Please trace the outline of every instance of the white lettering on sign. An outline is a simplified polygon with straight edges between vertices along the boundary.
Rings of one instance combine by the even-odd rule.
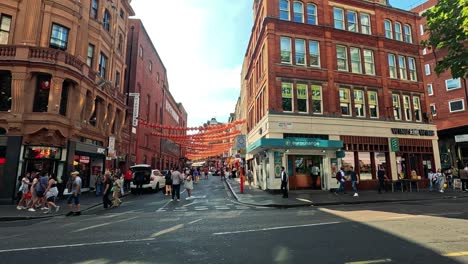
[[[166,100],[166,111],[169,112],[169,113],[178,124],[179,122],[179,118],[178,113],[177,113],[169,102],[169,101]]]
[[[468,142],[468,134],[463,134],[465,135],[455,135],[455,142]]]
[[[132,96],[134,96],[133,113],[132,125],[133,127],[137,127],[138,125],[139,107],[140,98],[140,94],[138,93],[136,93]]]

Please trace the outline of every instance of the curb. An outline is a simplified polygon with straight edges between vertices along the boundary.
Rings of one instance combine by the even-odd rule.
[[[427,201],[439,200],[452,199],[468,199],[468,196],[456,197],[458,196],[450,196],[446,195],[441,197],[428,198],[424,199],[407,199],[385,200],[379,200],[357,201],[350,201],[328,202],[324,202],[297,204],[292,204],[288,205],[282,204],[266,204],[250,203],[241,201],[231,185],[228,181],[225,181],[230,191],[233,195],[235,197],[236,201],[242,204],[254,206],[270,207],[275,208],[292,208],[314,206],[321,206],[342,205],[365,204],[381,203],[404,202]]]

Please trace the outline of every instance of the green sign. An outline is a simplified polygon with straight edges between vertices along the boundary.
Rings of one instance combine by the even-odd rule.
[[[390,143],[391,151],[394,152],[399,151],[399,143],[398,138],[390,138]]]
[[[297,93],[298,99],[307,99],[307,86],[303,84],[298,84],[297,87]]]
[[[290,83],[283,83],[282,86],[282,97],[285,98],[292,98],[292,84]]]

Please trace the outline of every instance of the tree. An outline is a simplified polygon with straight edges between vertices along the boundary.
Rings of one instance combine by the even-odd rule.
[[[426,30],[430,31],[430,38],[422,43],[425,47],[431,47],[435,53],[436,49],[441,50],[445,50],[449,53],[442,60],[438,60],[434,71],[438,74],[450,69],[453,78],[468,78],[468,0],[439,0],[437,5],[426,11],[423,15],[427,20]]]

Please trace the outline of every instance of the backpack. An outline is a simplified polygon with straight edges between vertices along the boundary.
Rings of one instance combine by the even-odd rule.
[[[337,181],[341,181],[342,177],[341,171],[338,171],[336,174],[336,179]]]

